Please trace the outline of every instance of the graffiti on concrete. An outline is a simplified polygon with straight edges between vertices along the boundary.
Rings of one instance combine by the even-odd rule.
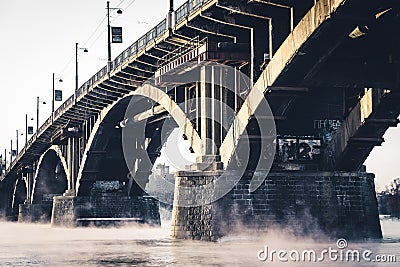
[[[125,186],[124,185],[122,182],[116,180],[114,181],[97,181],[93,184],[93,188],[94,190],[98,190],[104,192],[109,191],[113,191],[121,189]]]
[[[317,132],[317,137],[322,139],[322,142],[325,144],[329,143],[332,140],[333,136],[340,127],[341,125],[341,121],[337,119],[324,119],[322,120],[314,120],[314,128]]]
[[[57,196],[62,196],[62,194],[43,194],[42,197],[42,201],[45,202],[53,202],[53,198]]]
[[[320,156],[321,140],[319,139],[315,139],[311,137],[284,137],[282,138],[278,138],[278,160],[281,162],[309,161],[312,161],[316,159],[318,154]]]

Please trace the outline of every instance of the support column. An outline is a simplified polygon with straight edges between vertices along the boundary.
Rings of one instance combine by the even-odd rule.
[[[68,188],[66,192],[65,193],[66,196],[75,196],[76,192],[75,191],[76,181],[79,161],[78,148],[78,142],[77,138],[70,137],[69,139],[68,137],[67,154],[67,162],[69,171],[69,175]]]
[[[32,202],[32,192],[33,186],[32,188],[34,176],[33,170],[32,172],[28,172],[26,175],[26,179],[27,193],[26,204],[31,204]]]
[[[213,104],[211,100],[213,96],[211,92],[214,92],[213,67],[208,67],[204,66],[201,68],[201,72],[200,76],[201,82],[199,83],[200,87],[201,105],[200,117],[201,129],[200,135],[202,140],[202,155],[212,155],[214,154],[213,133],[212,121],[213,115],[212,113],[213,109]],[[211,83],[207,83],[207,81],[211,81]]]

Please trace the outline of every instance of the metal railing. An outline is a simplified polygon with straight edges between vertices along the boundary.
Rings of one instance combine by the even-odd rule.
[[[126,49],[111,62],[111,69],[107,72],[107,66],[104,67],[94,75],[77,90],[74,95],[68,98],[45,122],[31,138],[6,170],[5,175],[0,178],[2,180],[22,157],[28,149],[46,130],[48,127],[68,109],[73,105],[77,98],[87,93],[88,89],[101,79],[106,76],[108,72],[114,70],[133,55],[137,55],[142,50],[151,42],[164,35],[167,30],[166,18],[156,26],[151,29],[130,46]],[[175,23],[180,22],[192,12],[195,11],[204,4],[212,0],[189,0],[179,7],[175,12]]]
[[[180,6],[175,12],[175,22],[178,23],[180,22],[189,15],[189,14],[198,9],[203,5],[206,3],[212,1],[210,0],[189,0]]]
[[[185,44],[181,46],[169,53],[160,58],[158,62],[158,67],[162,67],[171,62],[179,58],[183,55],[194,49],[199,47],[207,42],[207,38],[203,38],[201,41],[198,36],[196,36],[190,40]]]

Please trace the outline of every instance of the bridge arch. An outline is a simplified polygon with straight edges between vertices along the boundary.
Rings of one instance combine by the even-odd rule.
[[[122,145],[122,132],[118,124],[125,119],[125,114],[132,100],[137,110],[144,112],[151,109],[154,101],[161,106],[162,113],[168,113],[173,121],[180,127],[191,133],[193,147],[195,152],[200,153],[200,138],[181,109],[167,94],[156,88],[152,89],[144,86],[109,105],[99,115],[93,127],[85,148],[78,174],[76,188],[77,190],[76,195],[88,195],[91,187],[95,180],[103,180],[114,179],[132,184],[132,180],[130,176],[131,170],[128,169],[124,156]],[[156,130],[165,121],[165,117],[143,132],[137,135],[137,146],[140,151],[150,155],[150,163],[153,164],[158,156],[162,145],[167,140],[161,140],[161,133]],[[134,186],[129,192],[135,191],[140,194],[141,189]],[[146,120],[137,121],[137,125],[146,124]],[[148,165],[142,162],[145,167],[147,174],[150,170]],[[107,154],[111,155],[117,162],[106,156]],[[102,174],[98,171],[98,167],[103,170]],[[114,148],[112,150],[110,144],[114,144]],[[144,129],[148,126],[144,125]]]
[[[52,195],[59,195],[65,192],[69,185],[69,173],[66,161],[62,153],[61,149],[57,146],[53,145],[41,156],[38,163],[38,167],[35,174],[34,179],[32,191],[31,204],[42,204],[48,202],[52,202]]]
[[[18,215],[19,209],[19,205],[24,203],[26,199],[27,193],[27,186],[25,180],[21,178],[20,178],[15,181],[14,191],[13,189],[13,191],[11,207],[12,209],[12,214],[14,215]]]

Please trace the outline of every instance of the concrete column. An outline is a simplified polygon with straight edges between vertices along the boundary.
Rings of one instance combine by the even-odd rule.
[[[66,194],[67,195],[75,195],[75,186],[78,168],[79,161],[78,148],[78,140],[75,138],[70,138],[68,139],[67,152],[67,162],[69,170],[69,179],[68,188]]]
[[[202,141],[202,155],[214,155],[216,151],[213,142],[215,134],[213,130],[213,120],[214,116],[213,111],[215,110],[214,104],[212,100],[214,96],[215,87],[214,86],[214,67],[208,67],[202,66],[200,76],[202,82],[199,83],[200,87],[201,104],[200,102],[201,109],[201,119],[200,117],[201,129],[200,134]],[[211,83],[207,83],[208,80]]]
[[[216,81],[218,81],[218,84],[215,84],[215,88],[213,94],[214,103],[213,110],[213,116],[214,120],[213,125],[214,137],[214,141],[218,149],[220,146],[222,141],[220,140],[223,140],[221,134],[222,129],[221,128],[222,123],[221,96],[222,79],[221,68],[219,67],[214,67],[215,82]],[[219,154],[219,149],[215,150],[215,154]]]
[[[198,82],[197,81],[195,88],[195,97],[196,115],[196,129],[199,134],[201,130],[200,123],[200,111],[201,107],[200,102],[200,91],[199,87],[200,87]]]
[[[33,176],[33,172],[28,172],[26,175],[26,180],[27,192],[27,196],[26,200],[27,204],[31,204],[32,202],[32,192]]]

